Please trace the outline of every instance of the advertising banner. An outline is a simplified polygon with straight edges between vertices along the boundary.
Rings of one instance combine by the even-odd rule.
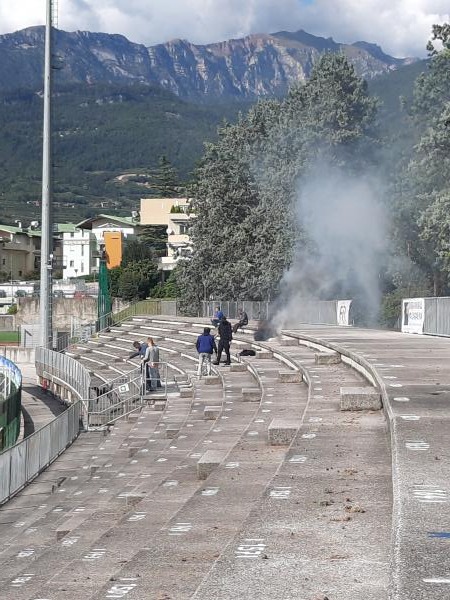
[[[425,313],[425,302],[424,298],[410,298],[402,300],[402,325],[401,330],[406,333],[423,334],[424,319]]]
[[[337,311],[337,324],[340,326],[346,326],[350,325],[350,307],[353,300],[338,300],[336,305]]]

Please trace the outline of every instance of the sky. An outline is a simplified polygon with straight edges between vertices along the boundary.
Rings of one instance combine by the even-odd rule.
[[[83,30],[122,34],[132,41],[148,46],[177,38],[183,38],[197,44],[208,43],[241,37],[253,33],[269,33],[281,30],[295,31],[301,28],[312,34],[332,38],[336,41],[348,43],[362,40],[379,44],[387,53],[397,57],[426,55],[425,47],[433,23],[450,22],[450,0],[55,0],[58,5],[58,27],[66,31]],[[29,26],[44,24],[46,0],[0,0],[0,34],[12,32]]]

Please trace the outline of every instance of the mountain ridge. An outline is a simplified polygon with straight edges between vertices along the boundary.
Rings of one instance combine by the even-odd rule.
[[[414,58],[397,58],[386,55],[378,45],[362,41],[351,44],[342,44],[330,38],[322,38],[300,30],[292,32],[261,33],[204,45],[194,44],[187,40],[177,39],[147,47],[130,41],[123,35],[82,31],[68,32],[55,30],[56,65],[59,81],[65,83],[93,83],[158,85],[183,99],[208,102],[220,99],[253,100],[283,95],[294,82],[306,80],[321,53],[328,51],[344,53],[354,65],[358,74],[369,79],[414,62]],[[5,90],[17,88],[38,88],[42,83],[42,72],[45,29],[39,25],[0,36],[0,89]]]

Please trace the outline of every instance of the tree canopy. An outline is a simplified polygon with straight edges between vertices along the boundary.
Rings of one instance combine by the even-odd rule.
[[[180,285],[185,291],[185,301],[193,306],[204,297],[268,299],[278,296],[280,281],[295,252],[308,250],[308,234],[295,216],[295,202],[302,179],[321,160],[351,172],[372,160],[376,150],[375,123],[377,101],[368,95],[366,83],[356,73],[343,55],[325,54],[317,64],[309,80],[294,87],[283,101],[263,101],[256,105],[234,125],[226,124],[220,129],[217,143],[207,145],[204,157],[195,174],[195,180],[189,191],[193,199],[192,208],[196,216],[192,230],[194,251],[191,259],[184,262],[180,274]]]

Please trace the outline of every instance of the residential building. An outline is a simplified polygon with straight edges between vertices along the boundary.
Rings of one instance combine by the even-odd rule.
[[[39,269],[40,265],[41,232],[35,229],[3,225],[0,224],[0,272],[3,273],[3,277],[12,280],[23,279],[29,274]]]
[[[58,232],[62,237],[62,251],[63,277],[66,279],[83,276],[89,276],[98,269],[98,253],[96,237],[92,232],[87,229],[80,229],[74,224],[58,224]]]
[[[158,267],[163,273],[163,279],[166,272],[173,270],[177,262],[181,258],[185,258],[189,257],[192,251],[192,243],[190,239],[189,232],[192,221],[196,216],[189,212],[189,208],[190,204],[188,198],[146,198],[141,200],[141,225],[146,226],[156,226],[167,225],[167,230],[166,255],[160,258],[158,262]]]
[[[139,233],[141,229],[138,219],[138,213],[133,213],[133,216],[127,217],[121,217],[103,214],[87,219],[78,224],[77,227],[84,231],[88,231],[94,236],[96,244],[96,255],[90,272],[98,272],[101,253],[106,250],[107,261],[108,269],[120,263],[122,251],[122,240]],[[113,233],[119,234],[120,238],[109,234]]]

